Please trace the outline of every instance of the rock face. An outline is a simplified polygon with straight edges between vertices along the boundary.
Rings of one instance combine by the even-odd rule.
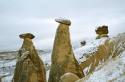
[[[92,74],[90,74],[81,79],[75,82],[124,82],[125,80],[125,70],[124,72],[125,66],[124,67],[125,63],[124,61],[125,55],[125,33],[122,33],[118,35],[115,37],[110,39],[113,41],[113,45],[107,46],[109,45],[103,44],[102,47],[99,47],[101,51],[99,51],[98,51],[94,54],[92,55],[98,55],[99,53],[100,52],[100,54],[104,53],[105,51],[105,54],[102,54],[107,56],[107,58],[106,60],[109,60],[104,63],[103,61],[104,64],[102,64],[102,67],[101,67]],[[92,59],[95,60],[96,60],[96,56],[95,58]],[[98,75],[103,74],[100,76]],[[112,52],[110,53],[107,52]],[[107,43],[106,41],[105,43]],[[89,58],[88,60],[90,60]],[[93,62],[92,60],[91,62]]]
[[[110,55],[112,52],[112,51],[114,44],[112,40],[108,38],[104,38],[104,42],[101,42],[103,43],[98,46],[97,47],[98,50],[92,53],[89,53],[87,58],[86,61],[83,62],[79,65],[81,66],[83,70],[87,68],[90,68],[87,70],[87,74],[88,74],[92,73],[99,64],[99,63],[103,61],[103,62],[107,60],[110,56]]]
[[[62,76],[61,77],[59,82],[74,82],[80,79],[78,76],[72,73],[67,73]]]
[[[124,50],[125,52],[125,33],[121,34],[119,34],[119,35],[113,38],[106,38],[108,39],[105,38],[104,42],[98,46],[97,45],[98,49],[96,52],[92,53],[90,53],[87,59],[85,59],[87,60],[83,62],[79,65],[81,66],[83,70],[87,68],[88,68],[87,73],[86,75],[91,74],[102,61],[103,63],[107,61],[109,58],[113,58],[119,56],[121,52],[122,53]]]
[[[98,36],[97,35],[97,39],[99,39],[103,37],[108,37],[108,26],[104,25],[103,26],[99,26],[95,31]]]
[[[56,33],[54,44],[52,55],[52,61],[50,73],[48,82],[59,82],[60,77],[66,73],[68,73],[68,72],[76,74],[78,77],[82,78],[84,76],[82,70],[79,65],[76,59],[75,59],[71,44],[70,40],[69,25],[69,24],[60,23],[61,21],[62,23],[61,19],[59,23],[59,25]],[[68,21],[63,19],[63,23],[64,21]]]
[[[55,21],[62,24],[69,25],[70,26],[71,25],[71,21],[67,19],[61,18],[57,18],[59,19],[55,19]]]
[[[16,66],[13,79],[12,78],[12,82],[46,82],[46,77],[44,65],[42,61],[39,57],[36,50],[35,51],[35,46],[34,48],[32,40],[35,36],[29,33],[25,33],[27,34],[22,34],[21,33],[20,38],[24,39],[23,44],[20,50],[19,51],[18,55],[17,60]]]
[[[1,80],[1,76],[0,78],[0,82],[3,82]]]

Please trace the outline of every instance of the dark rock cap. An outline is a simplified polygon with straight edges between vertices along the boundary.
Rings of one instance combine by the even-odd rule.
[[[104,25],[97,27],[96,31],[95,29],[96,34],[101,34],[99,35],[104,34],[108,34],[109,30],[108,32],[108,26]]]
[[[32,34],[30,33],[23,33],[25,34],[20,34],[19,37],[24,39],[25,38],[29,38],[32,39],[36,37]]]
[[[60,18],[55,19],[55,21],[62,24],[71,25],[71,21],[67,19],[63,18],[60,17]]]
[[[107,29],[109,27],[107,25],[103,25],[98,27],[99,28],[103,28]]]

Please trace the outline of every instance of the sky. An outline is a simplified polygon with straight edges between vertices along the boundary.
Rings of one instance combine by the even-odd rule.
[[[71,38],[72,42],[83,38],[95,37],[96,36],[95,32],[95,28],[100,25],[108,25],[109,27],[109,34],[110,36],[114,36],[118,34],[119,33],[125,32],[125,0],[0,0],[0,50],[18,50],[21,46],[23,41],[19,38],[19,34],[25,33],[29,32],[34,34],[36,36],[34,40],[33,41],[37,49],[45,49],[52,48],[53,42],[58,24],[59,23],[55,22],[55,18],[61,17],[65,18],[70,19],[72,23],[70,27]]]

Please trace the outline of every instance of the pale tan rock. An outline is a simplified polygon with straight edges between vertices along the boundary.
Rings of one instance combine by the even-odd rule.
[[[23,44],[20,50],[19,51],[18,55],[17,60],[16,66],[13,79],[12,82],[46,82],[46,77],[45,70],[43,62],[38,55],[38,54],[33,44],[32,40],[35,36],[33,34],[27,33],[26,34],[22,34],[21,33],[20,38],[24,39]]]
[[[63,18],[59,18],[55,19],[55,21],[62,24],[69,25],[70,26],[71,25],[71,21],[67,19]]]
[[[69,29],[69,25],[65,24],[61,24],[63,23],[59,24],[56,34],[55,38],[54,45],[52,53],[52,61],[50,73],[49,77],[49,81],[47,82],[59,82],[60,77],[64,74],[70,72],[75,74],[79,77],[82,78],[84,76],[82,70],[74,56],[74,55],[71,44],[70,37]]]
[[[72,73],[67,73],[62,76],[61,77],[59,82],[74,82],[80,79],[78,76]]]

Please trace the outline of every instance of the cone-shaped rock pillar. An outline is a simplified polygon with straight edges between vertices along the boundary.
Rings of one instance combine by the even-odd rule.
[[[60,23],[57,30],[55,38],[53,50],[52,55],[52,61],[50,73],[48,82],[59,82],[60,77],[66,73],[68,73],[68,72],[76,74],[77,76],[81,78],[82,77],[84,76],[82,70],[79,65],[76,59],[75,59],[71,44],[70,39],[69,27],[71,24],[70,20],[64,19],[55,19],[57,20],[55,21]]]
[[[35,51],[35,46],[34,48],[32,40],[34,37],[35,36],[29,33],[25,33],[27,34],[22,34],[21,33],[20,38],[24,39],[23,44],[20,50],[19,51],[18,57],[16,58],[18,58],[17,61],[18,59],[16,66],[13,79],[12,82],[46,82],[46,77],[44,65],[42,61],[39,57],[36,50]]]

